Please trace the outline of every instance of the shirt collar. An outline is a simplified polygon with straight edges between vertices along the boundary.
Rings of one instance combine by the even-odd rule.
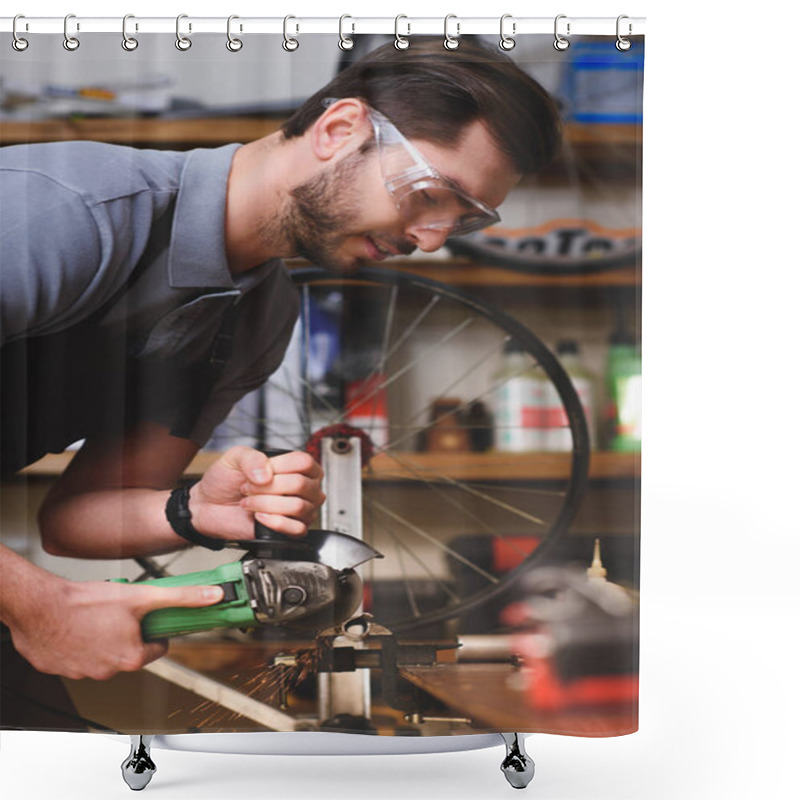
[[[225,216],[228,178],[233,156],[241,144],[231,144],[220,148],[192,150],[188,155],[182,171],[173,220],[168,266],[170,286],[174,288],[215,287],[226,288],[235,286],[228,264],[225,249]]]

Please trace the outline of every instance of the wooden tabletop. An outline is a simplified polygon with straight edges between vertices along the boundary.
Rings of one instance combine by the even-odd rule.
[[[484,663],[480,664],[440,664],[433,666],[407,667],[400,669],[403,677],[446,704],[457,714],[462,714],[472,719],[472,726],[478,733],[482,728],[511,732],[537,732],[592,737],[620,735],[634,732],[637,728],[637,711],[636,707],[616,708],[578,708],[556,713],[535,711],[530,705],[523,688],[521,671],[509,664]]]

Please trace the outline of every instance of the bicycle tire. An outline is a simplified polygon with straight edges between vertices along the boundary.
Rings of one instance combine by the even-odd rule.
[[[461,616],[508,591],[522,575],[546,558],[557,542],[567,531],[576,513],[588,481],[589,455],[589,435],[586,419],[580,401],[569,377],[561,366],[557,358],[531,330],[502,310],[450,285],[408,272],[374,267],[363,268],[346,276],[339,276],[318,267],[304,267],[292,271],[291,276],[298,287],[321,283],[329,285],[363,282],[374,283],[392,287],[411,287],[442,296],[455,303],[476,312],[519,342],[525,350],[543,369],[556,388],[567,415],[572,440],[571,471],[563,503],[547,534],[529,556],[518,566],[502,578],[499,583],[455,604],[433,612],[393,622],[390,629],[398,633],[407,633],[419,627]]]

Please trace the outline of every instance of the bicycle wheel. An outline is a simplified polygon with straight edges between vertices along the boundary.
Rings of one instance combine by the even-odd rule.
[[[283,365],[264,390],[239,403],[213,441],[217,450],[241,441],[264,448],[304,449],[326,431],[357,428],[368,452],[362,473],[364,538],[385,556],[362,567],[366,608],[396,633],[416,630],[455,617],[465,618],[498,598],[534,563],[544,558],[572,522],[588,477],[589,439],[584,412],[571,382],[554,355],[530,330],[497,308],[448,285],[408,273],[371,267],[344,277],[313,267],[291,271],[301,296],[301,315]],[[485,447],[496,424],[474,415],[479,403],[487,408],[512,375],[497,378],[497,368],[509,340],[524,357],[526,370],[532,370],[557,399],[567,452],[504,452]],[[445,406],[448,413],[438,416],[431,410]]]

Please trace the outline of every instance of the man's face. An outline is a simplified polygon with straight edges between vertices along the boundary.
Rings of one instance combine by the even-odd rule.
[[[448,229],[430,229],[403,217],[385,185],[376,148],[370,147],[343,156],[323,172],[293,190],[291,194],[292,201],[282,221],[297,254],[331,270],[347,272],[371,262],[383,260],[391,255],[408,254],[418,249],[429,253],[441,247],[450,234]],[[519,179],[509,159],[499,151],[481,122],[476,121],[467,126],[455,147],[447,147],[416,139],[413,144],[442,177],[491,208],[498,206]]]

